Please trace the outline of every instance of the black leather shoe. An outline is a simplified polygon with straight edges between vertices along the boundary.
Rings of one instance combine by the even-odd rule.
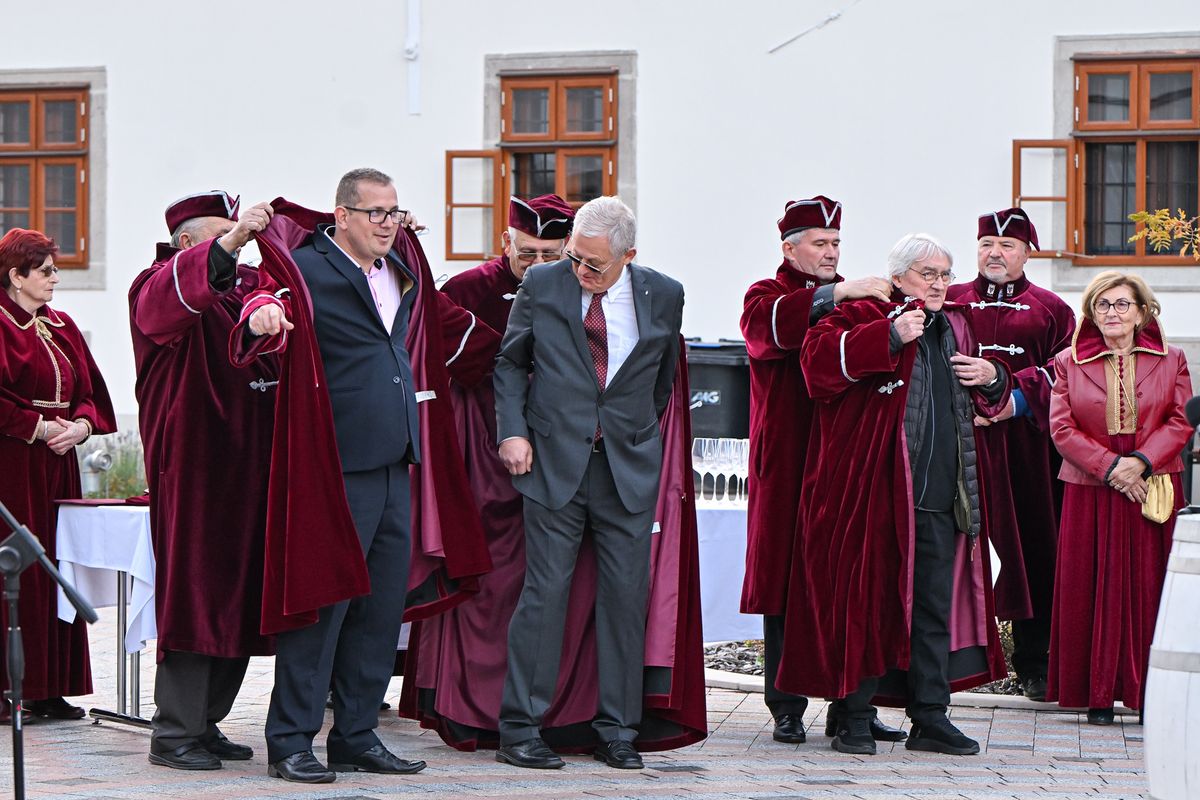
[[[914,721],[905,747],[909,750],[924,751],[955,755],[973,755],[981,752],[978,742],[964,735],[945,717],[933,723],[925,724]]]
[[[216,770],[222,767],[221,761],[214,755],[206,750],[200,742],[194,741],[172,749],[158,749],[152,744],[148,759],[153,764],[183,770]]]
[[[326,783],[333,782],[336,778],[335,773],[327,768],[318,761],[311,750],[307,750],[292,754],[268,766],[268,777],[279,778],[290,782],[309,783]]]
[[[1034,677],[1027,679],[1022,682],[1022,692],[1027,699],[1038,702],[1044,702],[1046,697],[1047,687],[1047,679],[1043,676],[1041,677]]]
[[[0,726],[10,726],[12,722],[11,707],[9,702],[4,700],[0,700]],[[34,721],[36,717],[27,707],[22,707],[21,720],[22,725],[28,724]]]
[[[595,760],[604,762],[611,767],[622,769],[642,769],[644,765],[641,757],[630,742],[622,740],[615,740],[601,744],[595,749],[593,756]]]
[[[1111,707],[1106,708],[1089,708],[1087,715],[1087,720],[1088,724],[1105,726],[1112,725],[1115,719],[1114,709]]]
[[[215,737],[200,741],[205,750],[222,760],[232,760],[236,761],[249,760],[253,757],[253,751],[251,747],[234,743],[218,731]]]
[[[564,766],[565,762],[550,749],[542,739],[537,737],[514,744],[500,746],[495,755],[497,761],[515,766],[536,769],[558,769]]]
[[[388,750],[381,742],[352,758],[335,762],[331,758],[329,768],[335,772],[364,772],[382,774],[414,774],[426,768],[426,761],[410,761],[400,758]]]
[[[59,720],[72,720],[83,719],[86,715],[85,710],[81,707],[69,704],[61,696],[47,699],[30,701],[24,704],[24,708],[38,717]]]
[[[909,735],[900,728],[894,728],[883,723],[877,715],[870,720],[870,730],[872,737],[875,741],[895,742],[904,741]],[[837,716],[834,712],[833,706],[831,703],[827,711],[825,735],[832,738],[837,734]]]
[[[773,737],[775,741],[786,743],[803,743],[807,740],[802,716],[795,714],[783,714],[775,718]]]
[[[831,748],[841,753],[854,754],[875,755],[877,751],[875,741],[871,734],[869,717],[840,717],[836,733],[831,743]]]

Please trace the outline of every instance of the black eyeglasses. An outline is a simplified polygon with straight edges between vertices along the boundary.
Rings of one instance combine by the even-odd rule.
[[[385,218],[390,218],[391,222],[397,224],[401,223],[409,213],[407,210],[397,209],[388,210],[380,209],[366,209],[346,206],[342,206],[347,210],[367,214],[368,221],[373,224],[382,224]]]
[[[577,266],[586,268],[593,273],[599,275],[603,275],[617,263],[615,259],[606,266],[601,267],[584,260],[575,254],[568,250],[564,250],[563,254]]]
[[[1098,300],[1094,305],[1094,310],[1101,315],[1107,314],[1110,309],[1115,310],[1119,316],[1127,313],[1136,303],[1128,299],[1122,298],[1110,303],[1107,299]]]

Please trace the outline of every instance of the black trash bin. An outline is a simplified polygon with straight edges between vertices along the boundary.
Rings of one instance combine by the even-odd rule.
[[[750,386],[748,357],[744,341],[721,339],[716,342],[686,341],[690,391],[692,433],[693,437],[746,439],[749,434],[749,396]]]

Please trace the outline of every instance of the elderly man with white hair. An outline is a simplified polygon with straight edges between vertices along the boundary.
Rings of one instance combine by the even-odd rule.
[[[977,346],[962,309],[944,301],[953,278],[951,253],[927,234],[909,234],[896,244],[887,258],[892,294],[887,302],[869,298],[841,304],[810,328],[799,357],[816,410],[815,442],[810,447],[800,506],[806,533],[792,567],[785,634],[814,644],[801,660],[785,650],[777,682],[781,690],[836,699],[841,710],[834,750],[871,755],[877,751],[869,726],[876,702],[906,706],[912,725],[906,748],[953,754],[978,754],[979,744],[959,731],[946,717],[951,688],[967,688],[1002,676],[1004,666],[994,619],[980,511],[974,416],[994,417],[1010,400],[1009,375],[1000,362],[969,355]]]
[[[591,531],[597,571],[595,619],[599,686],[593,727],[601,743],[594,757],[616,768],[641,768],[642,761],[632,744],[641,718],[644,647],[651,538],[662,458],[659,419],[670,398],[678,361],[684,292],[681,283],[635,263],[636,220],[631,210],[616,197],[599,197],[580,207],[563,261],[529,267],[517,293],[495,367],[494,381],[499,455],[522,496],[526,536],[526,579],[509,629],[508,667],[500,713],[500,761],[526,768],[561,768],[564,762],[549,749],[541,735],[541,722],[553,699],[558,676],[566,608],[577,556],[585,528]]]

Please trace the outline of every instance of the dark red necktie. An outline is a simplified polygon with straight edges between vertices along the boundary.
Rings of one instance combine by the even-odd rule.
[[[607,292],[600,292],[593,295],[583,322],[589,350],[591,354],[597,379],[602,393],[606,385],[608,362],[607,327],[601,301]],[[595,435],[597,441],[601,436],[600,428],[598,424]]]

